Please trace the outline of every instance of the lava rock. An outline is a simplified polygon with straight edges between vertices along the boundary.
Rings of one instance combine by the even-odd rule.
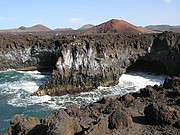
[[[165,87],[163,88],[172,89],[180,89],[180,78],[175,76],[171,77],[167,77],[163,85]]]
[[[55,114],[52,118],[52,123],[49,123],[50,127],[48,128],[52,130],[48,131],[48,134],[57,135],[71,135],[77,133],[75,132],[80,132],[82,129],[78,123],[77,119],[73,117],[71,117],[62,109],[57,112]]]
[[[126,128],[124,127],[132,128],[133,126],[133,122],[131,116],[130,116],[125,112],[119,109],[115,110],[109,117],[109,128],[111,129]]]
[[[11,127],[10,126],[9,132],[13,134],[11,135],[22,134],[26,134],[30,133],[37,128],[38,125],[42,125],[41,124],[38,118],[34,117],[25,118],[20,115],[16,114],[18,115],[16,115],[11,119],[10,123]],[[39,134],[41,134],[40,131]]]
[[[157,124],[171,124],[175,123],[176,120],[180,118],[177,113],[175,109],[167,106],[168,105],[163,104],[159,105],[160,104],[157,104],[153,103],[155,104],[151,104],[146,107],[145,106],[144,113],[146,118],[150,123]]]
[[[141,89],[140,90],[140,95],[143,97],[149,97],[154,99],[155,97],[155,92],[153,88],[151,87],[153,86],[146,86],[145,88]]]

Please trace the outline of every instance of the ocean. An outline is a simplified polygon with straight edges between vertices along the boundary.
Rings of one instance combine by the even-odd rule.
[[[48,80],[48,74],[44,74],[37,71],[17,71],[12,70],[0,72],[0,134],[5,132],[9,126],[9,122],[12,117],[16,114],[20,114],[24,116],[35,116],[41,118],[50,114],[60,108],[64,108],[69,105],[75,105],[79,106],[86,105],[90,103],[94,102],[100,99],[104,96],[111,96],[115,95],[117,96],[121,96],[127,93],[137,91],[141,88],[145,87],[147,85],[153,85],[157,84],[159,85],[163,83],[167,75],[160,74],[156,74],[141,72],[136,72],[132,71],[122,75],[119,79],[119,84],[115,86],[109,87],[100,87],[94,91],[81,93],[73,95],[68,95],[57,97],[44,96],[40,97],[35,96],[31,96],[32,93],[37,90],[40,85],[44,82]]]

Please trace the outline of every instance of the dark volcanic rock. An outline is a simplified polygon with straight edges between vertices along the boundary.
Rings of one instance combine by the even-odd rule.
[[[110,115],[109,120],[109,128],[112,129],[122,128],[126,127],[131,128],[133,127],[133,122],[131,116],[130,116],[125,112],[118,109],[116,110]]]
[[[34,117],[25,118],[19,115],[15,115],[12,119],[10,123],[11,125],[11,127],[8,132],[10,132],[8,133],[13,135],[20,134],[32,134],[33,132],[36,133],[38,132],[38,134],[42,134],[41,135],[47,132],[45,132],[46,130],[46,126],[41,127],[41,124],[38,118]]]
[[[52,37],[51,39],[39,36],[27,35],[0,35],[0,70],[14,69],[21,70],[37,70],[37,69],[41,71],[44,70],[51,70],[54,68],[58,58],[57,53],[58,53],[56,49],[57,48]]]
[[[180,117],[177,116],[177,111],[176,113],[175,109],[172,108],[167,106],[167,105],[162,104],[162,105],[155,104],[151,104],[146,107],[145,108],[144,112],[145,116],[149,122],[153,123],[154,124],[174,124]]]
[[[147,39],[144,35],[140,36],[112,35],[106,35],[102,36],[98,35],[95,36],[91,35],[92,36],[87,35],[82,37],[74,37],[73,41],[69,43],[59,44],[59,58],[56,64],[57,70],[53,72],[52,76],[48,82],[41,86],[37,92],[33,95],[43,95],[45,94],[54,96],[55,95],[61,95],[69,93],[70,94],[78,92],[87,91],[94,89],[101,85],[102,86],[107,86],[116,85],[121,74],[125,72],[127,67],[130,66],[131,62],[137,60],[141,56],[145,55],[148,47],[153,39],[153,36],[149,35]],[[137,44],[135,49],[133,44]],[[147,45],[140,45],[145,44]],[[138,40],[135,39],[138,38]]]
[[[177,34],[177,35],[170,32],[166,32],[159,35],[154,39],[151,49],[149,51],[151,52],[145,56],[147,57],[142,58],[147,61],[155,61],[163,64],[165,68],[167,74],[172,75],[176,75],[177,77],[180,73],[180,60],[179,62],[180,56],[180,35]],[[162,66],[159,67],[161,68],[159,69],[164,70]]]
[[[179,88],[180,84],[180,78],[178,77],[173,76],[175,77],[170,77],[166,78],[166,79],[164,83],[164,88],[171,89],[178,89],[179,91],[180,87]]]
[[[78,119],[74,117],[70,117],[64,110],[59,110],[59,111],[55,113],[53,117],[52,116],[51,121],[52,122],[48,123],[49,127],[50,130],[48,130],[48,134],[55,135],[72,135],[81,131],[82,130],[79,124],[78,123]],[[46,119],[45,120],[46,122]]]
[[[130,93],[121,97],[106,97],[97,102],[81,108],[74,106],[70,106],[65,109],[61,109],[51,115],[46,117],[39,120],[36,118],[25,118],[18,115],[14,117],[11,121],[11,126],[8,133],[6,133],[10,135],[14,134],[31,134],[70,135],[105,135],[103,134],[112,135],[117,135],[138,134],[136,135],[146,134],[150,135],[157,134],[157,135],[168,134],[179,135],[180,131],[179,125],[180,121],[180,111],[179,104],[174,104],[180,97],[179,95],[172,97],[167,95],[175,87],[166,89],[164,86],[148,86],[140,91],[139,93]],[[176,77],[176,79],[172,79],[170,85],[175,83],[179,77]],[[164,85],[167,83],[165,81]]]
[[[60,135],[72,134],[76,135],[87,134],[97,135],[106,134],[116,135],[123,134],[171,134],[178,135],[180,132],[179,126],[180,112],[179,76],[180,72],[180,35],[169,32],[155,35],[79,35],[53,36],[39,37],[31,35],[12,35],[0,36],[0,69],[3,70],[10,68],[21,69],[30,69],[30,68],[42,70],[49,68],[54,70],[49,80],[43,85],[39,89],[34,95],[58,95],[86,91],[90,90],[99,86],[109,86],[117,84],[119,77],[128,69],[134,69],[133,64],[137,68],[142,67],[142,63],[147,62],[148,67],[157,64],[152,68],[161,70],[159,65],[163,65],[163,71],[170,75],[174,75],[177,77],[171,77],[167,78],[163,86],[147,86],[138,93],[131,93],[121,97],[106,97],[99,101],[83,108],[79,108],[72,106],[65,109],[61,109],[51,115],[40,120],[33,117],[27,118],[17,115],[12,119],[10,128],[7,134],[62,134]],[[142,69],[147,69],[146,64],[144,64]]]
[[[178,76],[180,72],[180,35],[177,33],[166,32],[161,34],[137,35],[70,35],[48,36],[20,35],[0,35],[0,70],[5,70],[11,68],[22,70],[35,70],[37,69],[41,71],[46,70],[54,70],[49,80],[39,88],[39,90],[33,94],[39,96],[47,94],[52,96],[77,93],[78,92],[89,91],[98,87],[99,86],[109,86],[116,85],[120,76],[128,69],[141,68],[144,70],[148,68],[165,72],[170,75],[174,75]]]
[[[179,35],[171,33],[163,33],[156,37],[151,35],[135,36],[104,35],[104,36],[86,36],[82,38],[74,37],[74,41],[69,44],[65,44],[60,46],[60,56],[56,64],[57,69],[53,74],[49,81],[40,87],[39,91],[36,92],[35,95],[42,95],[46,94],[51,95],[62,95],[68,93],[68,94],[84,91],[88,91],[92,89],[97,88],[99,85],[104,86],[108,86],[117,84],[120,76],[129,67],[138,61],[144,61],[149,64],[143,65],[140,62],[139,66],[137,63],[137,68],[144,67],[144,68],[149,67],[157,71],[161,71],[166,73],[170,75],[179,75],[180,69],[180,64],[179,60],[180,56],[179,49]],[[153,68],[152,65],[156,65]]]

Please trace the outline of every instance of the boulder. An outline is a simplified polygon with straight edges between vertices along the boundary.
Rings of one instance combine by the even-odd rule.
[[[175,76],[171,77],[167,77],[163,85],[165,87],[163,88],[172,89],[180,89],[180,78]]]
[[[124,127],[131,128],[133,127],[133,122],[131,116],[130,116],[125,112],[119,109],[115,110],[109,117],[109,128],[111,129],[126,128]]]
[[[161,105],[154,103],[152,104],[151,104],[146,107],[145,106],[144,112],[146,119],[151,123],[156,125],[157,124],[174,124],[176,121],[177,120],[180,118],[178,113],[175,109],[164,104],[159,104]]]
[[[145,88],[141,89],[140,90],[140,94],[142,97],[146,97],[155,98],[155,90],[151,87],[153,86],[146,86]]]
[[[101,116],[99,119],[98,123],[96,123],[88,130],[87,134],[90,135],[110,135],[110,132],[108,126],[108,117],[106,116]]]
[[[41,124],[38,118],[34,117],[25,118],[20,115],[18,115],[18,114],[14,116],[10,122],[11,128],[10,126],[9,133],[13,135],[20,134],[27,134],[32,131],[36,126],[36,129],[38,125],[42,125]]]
[[[50,131],[49,129],[48,134],[57,135],[72,135],[74,134],[82,131],[82,129],[78,123],[78,119],[73,117],[71,117],[62,109],[60,110],[53,115],[55,116],[53,116],[51,121],[53,122],[48,125],[50,125],[49,127]]]

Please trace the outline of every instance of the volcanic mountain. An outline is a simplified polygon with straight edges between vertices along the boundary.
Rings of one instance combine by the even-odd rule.
[[[43,31],[51,31],[51,29],[41,24],[36,25],[31,27],[26,27],[22,26],[18,28],[18,29],[29,32]]]
[[[95,26],[91,24],[87,24],[85,25],[84,25],[77,30],[80,30],[81,31],[90,29],[91,28]]]
[[[112,19],[112,20],[106,22],[93,27],[85,31],[85,33],[99,34],[100,33],[121,33],[134,34],[149,33],[154,33],[154,31],[148,30],[142,27],[139,27],[129,23],[123,20]]]

